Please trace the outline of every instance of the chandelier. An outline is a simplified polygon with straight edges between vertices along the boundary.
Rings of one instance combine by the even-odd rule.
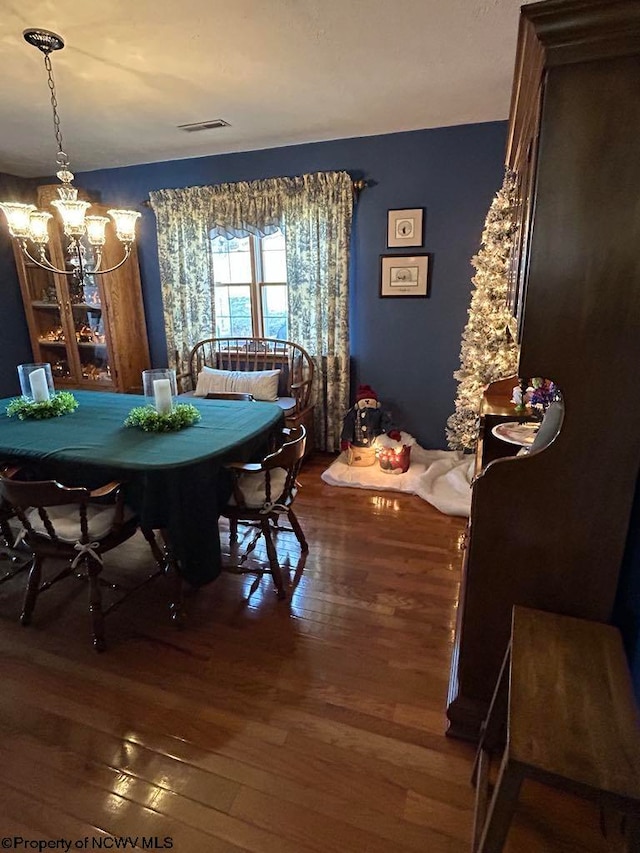
[[[106,238],[105,229],[110,220],[107,216],[87,215],[86,210],[91,207],[89,202],[78,199],[78,189],[73,186],[74,174],[69,170],[70,161],[64,150],[56,93],[50,54],[65,47],[63,39],[55,33],[40,29],[26,29],[23,34],[26,41],[44,54],[44,61],[51,97],[54,131],[58,147],[56,162],[58,169],[56,175],[62,184],[57,189],[59,198],[51,203],[61,217],[64,233],[68,238],[67,251],[70,269],[61,269],[55,266],[47,256],[46,250],[49,238],[48,228],[52,213],[37,209],[35,205],[10,202],[0,202],[0,208],[4,211],[11,236],[17,239],[26,258],[39,267],[58,274],[72,276],[81,284],[86,275],[105,274],[117,269],[129,258],[135,237],[135,225],[140,213],[132,210],[111,209],[106,211],[113,220],[117,237],[123,245],[123,256],[118,263],[106,269],[101,269],[102,251]],[[29,242],[35,246],[35,255],[30,251]],[[90,248],[90,262],[87,257],[86,243]]]

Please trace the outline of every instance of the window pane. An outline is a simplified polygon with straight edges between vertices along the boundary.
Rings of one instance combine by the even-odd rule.
[[[219,254],[213,253],[213,275],[215,284],[221,283],[225,284],[230,282],[230,275],[229,256],[226,254]]]
[[[262,290],[262,304],[264,327],[265,337],[288,338],[288,308],[287,285],[263,285]]]
[[[219,236],[211,239],[214,279],[215,283],[247,282],[251,281],[250,251],[249,238],[227,238]]]
[[[252,281],[250,251],[236,252],[229,255],[230,273],[230,282],[247,283]]]
[[[287,278],[286,273],[286,263],[285,242],[283,233],[279,231],[274,234],[261,239],[261,244],[263,279],[266,282],[286,282]]]
[[[234,286],[216,286],[216,334],[221,336],[228,335],[251,336],[252,332],[250,286]]]
[[[286,256],[284,251],[264,251],[262,255],[264,282],[287,282],[286,267]]]

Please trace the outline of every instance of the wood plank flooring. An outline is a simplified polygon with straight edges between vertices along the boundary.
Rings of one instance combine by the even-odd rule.
[[[18,625],[24,574],[0,586],[0,835],[35,840],[88,839],[87,849],[98,849],[107,836],[155,840],[155,848],[187,853],[302,853],[336,851],[343,853],[459,853],[470,850],[473,792],[469,782],[474,748],[444,736],[447,680],[458,592],[463,519],[446,517],[416,496],[329,487],[319,479],[330,458],[316,455],[303,469],[297,511],[311,548],[303,568],[293,535],[280,533],[279,552],[295,585],[289,604],[277,600],[268,576],[248,602],[246,596],[252,577],[228,575],[187,597],[187,625],[179,631],[167,619],[168,584],[163,578],[138,593],[106,619],[108,651],[98,656],[90,646],[85,586],[72,578],[42,596],[29,628]],[[509,853],[610,850],[600,831],[599,814],[591,805],[532,784],[526,787],[506,848]],[[106,576],[138,575],[151,565],[144,540],[137,538],[106,558]]]

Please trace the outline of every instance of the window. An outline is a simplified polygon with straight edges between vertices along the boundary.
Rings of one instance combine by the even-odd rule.
[[[285,241],[283,233],[279,230],[274,234],[264,237],[229,238],[217,236],[212,239],[213,277],[215,294],[216,336],[228,336],[265,337],[288,339],[288,293],[287,286]]]

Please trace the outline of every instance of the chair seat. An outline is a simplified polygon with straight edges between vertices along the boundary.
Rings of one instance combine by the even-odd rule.
[[[75,543],[81,539],[81,531],[79,515],[79,505],[73,504],[66,504],[49,508],[47,513],[55,529],[57,537],[61,542]],[[88,504],[87,509],[88,535],[92,541],[98,541],[106,537],[112,530],[116,509],[116,505],[104,505]],[[33,509],[26,515],[35,533],[44,537],[50,537],[37,510]],[[134,517],[133,511],[125,506],[123,514],[123,522],[127,522]]]
[[[237,478],[237,486],[240,490],[244,498],[246,509],[259,509],[263,507],[267,499],[266,494],[265,474],[262,470],[258,472],[244,472]],[[271,500],[276,500],[282,494],[288,472],[283,469],[272,469],[270,473],[271,489]],[[230,506],[238,506],[233,495],[228,502]],[[292,491],[292,497],[295,497],[296,491],[295,487]]]

